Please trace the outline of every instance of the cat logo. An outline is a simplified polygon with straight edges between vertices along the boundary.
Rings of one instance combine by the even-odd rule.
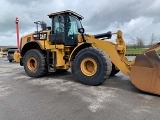
[[[33,34],[33,38],[36,40],[46,40],[47,38],[47,33],[39,33],[37,34]]]
[[[43,40],[47,39],[47,33],[40,33],[40,39]]]

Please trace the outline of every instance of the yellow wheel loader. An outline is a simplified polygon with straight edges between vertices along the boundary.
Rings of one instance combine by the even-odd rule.
[[[126,46],[122,35],[122,31],[118,30],[115,34],[116,34],[116,44],[108,41],[112,36],[114,34],[110,32],[94,35],[85,34],[81,22],[83,18],[82,16],[70,10],[63,11],[54,13],[48,15],[52,22],[51,27],[47,27],[46,23],[39,21],[35,22],[36,24],[40,24],[43,30],[38,30],[34,32],[22,37],[21,40],[20,54],[21,56],[20,61],[20,65],[24,67],[26,74],[31,77],[38,77],[43,76],[49,72],[53,72],[61,70],[68,70],[70,67],[72,72],[77,78],[81,83],[88,85],[98,85],[102,83],[109,77],[114,75],[120,71],[125,75],[130,76],[132,84],[136,87],[141,90],[147,92],[160,95],[160,61],[159,57],[156,52],[160,48],[160,43],[147,50],[142,54],[138,55],[134,60],[130,61],[125,57],[126,51]]]

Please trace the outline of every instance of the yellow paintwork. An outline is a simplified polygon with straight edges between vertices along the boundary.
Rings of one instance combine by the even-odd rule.
[[[15,51],[13,55],[15,62],[20,62],[20,57],[21,59],[20,53],[16,51],[16,53]]]
[[[21,38],[20,45],[20,49],[23,48],[24,45],[28,42],[34,41],[33,40],[33,38],[32,37],[35,32],[27,34]],[[20,59],[21,57],[19,52],[15,52],[13,56],[15,61],[18,62],[20,62]],[[28,38],[29,38],[29,39],[28,40]]]
[[[27,64],[29,70],[33,72],[35,71],[38,65],[37,60],[33,57],[32,57],[28,59]]]
[[[98,66],[96,62],[93,58],[88,57],[84,59],[83,59],[81,63],[81,68],[80,66],[82,73],[83,71],[83,75],[84,74],[87,76],[92,76],[96,74],[97,70],[98,67],[96,66]]]
[[[56,68],[59,69],[69,69],[70,65],[70,63],[68,60],[65,64],[65,60],[63,58],[66,52],[67,53],[70,55],[71,53],[71,48],[73,47],[61,45],[52,45],[50,41],[49,40],[50,30],[45,30],[47,31],[42,31],[47,33],[47,40],[35,40],[31,39],[30,41],[27,41],[28,37],[32,38],[32,37],[35,32],[27,35],[22,38],[22,44],[21,48],[23,48],[24,45],[28,42],[38,42],[40,45],[42,50],[51,50],[51,52],[55,52],[56,54],[56,62],[57,60],[56,64]]]
[[[51,51],[53,58],[53,63],[55,63],[56,70],[57,69],[64,69],[66,70],[70,68],[70,63],[72,62],[79,51],[87,47],[92,47],[97,48],[105,52],[110,57],[111,61],[115,66],[116,69],[121,71],[124,74],[131,77],[131,80],[134,85],[140,90],[152,93],[159,94],[160,96],[160,91],[159,87],[160,85],[159,78],[160,74],[156,73],[156,71],[159,71],[159,66],[160,66],[159,62],[160,60],[158,55],[156,54],[153,55],[154,50],[158,50],[160,47],[160,45],[158,44],[145,51],[145,53],[141,55],[140,55],[138,59],[134,59],[131,61],[127,61],[129,60],[125,57],[126,51],[126,45],[124,41],[122,31],[118,30],[116,34],[117,34],[116,43],[110,42],[106,39],[106,40],[97,39],[94,35],[80,34],[76,37],[78,37],[78,44],[75,46],[66,46],[62,44],[57,44],[55,45],[49,41],[49,36],[51,32],[50,30],[45,30],[47,31],[40,31],[40,33],[42,33],[46,32],[47,36],[44,34],[40,34],[41,39],[45,39],[43,40],[33,40],[33,34],[36,34],[36,32],[27,35],[23,37],[22,36],[21,47],[22,48],[24,47],[22,54],[23,56],[27,50],[28,45],[31,49],[42,49],[42,51]],[[83,74],[87,77],[89,77],[93,76],[97,73],[98,65],[95,60],[89,57],[83,59],[80,65],[81,70]],[[74,12],[70,11],[66,10],[68,11],[64,11],[55,13],[48,15],[50,18],[56,15],[61,14],[70,13],[76,16],[80,19],[84,18],[80,15]],[[31,58],[28,62],[29,69],[32,71],[37,64],[37,63],[32,62],[33,58]],[[19,61],[21,57],[19,53],[15,52],[14,56],[14,60]],[[149,60],[149,66],[146,66],[146,65]],[[39,46],[36,46],[38,42]],[[141,75],[141,72],[145,74]],[[33,46],[34,47],[30,47],[30,45]],[[148,55],[148,57],[145,56]],[[36,44],[34,43],[37,42]],[[26,45],[25,47],[23,46]]]
[[[92,35],[84,35],[85,40],[93,45],[91,46],[97,48],[98,48],[104,51],[109,55],[112,62],[119,70],[123,73],[128,76],[130,75],[130,71],[131,67],[134,62],[135,61],[129,62],[128,60],[125,56],[126,50],[126,46],[122,35],[122,31],[118,30],[117,33],[116,44],[113,43],[106,40],[103,40],[97,39]],[[41,46],[41,48],[47,50],[51,50],[51,51],[56,53],[56,69],[69,69],[70,67],[70,62],[72,56],[73,58],[73,54],[76,49],[83,44],[84,44],[83,40],[81,35],[78,35],[78,45],[74,48],[70,46],[58,45],[52,45],[50,41],[49,40],[49,36],[50,32],[49,30],[47,31],[43,31],[48,33],[47,40],[38,40],[38,42]],[[65,54],[66,53],[67,53],[69,58],[68,62],[67,60],[66,62],[63,58]],[[32,33],[25,36],[21,39],[26,39],[30,36],[31,38],[33,33]],[[22,44],[22,46],[26,43],[24,42]],[[24,41],[28,41],[26,40],[25,40]]]
[[[117,38],[116,40],[117,44],[115,44],[111,42],[103,40],[100,40],[93,37],[95,36],[90,35],[92,36],[86,35],[88,36],[84,36],[86,41],[92,43],[92,46],[96,48],[98,48],[104,51],[109,55],[112,62],[122,73],[128,76],[130,75],[131,64],[127,59],[125,56],[126,48],[125,43],[122,36],[122,32],[120,31],[121,30],[117,31]],[[80,39],[79,41],[81,41]]]

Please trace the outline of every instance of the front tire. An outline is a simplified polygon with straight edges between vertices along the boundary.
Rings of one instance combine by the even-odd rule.
[[[112,64],[110,59],[108,55],[104,52],[100,50],[95,48],[89,47],[84,49],[79,52],[78,53],[75,58],[73,64],[73,68],[74,74],[78,79],[81,83],[88,85],[98,85],[104,82],[104,80],[108,78],[110,75],[112,68]]]
[[[27,75],[31,77],[38,77],[43,76],[46,72],[45,62],[45,58],[43,54],[38,50],[34,49],[30,50],[25,54],[25,55],[23,59],[24,69]]]
[[[113,76],[119,72],[121,70],[116,69],[115,65],[112,63],[112,70],[110,76]]]

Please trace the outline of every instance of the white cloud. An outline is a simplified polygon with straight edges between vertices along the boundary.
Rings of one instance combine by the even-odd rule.
[[[101,32],[110,31],[115,32],[120,29],[121,30],[122,30],[124,34],[124,38],[125,38],[127,43],[131,41],[132,39],[132,43],[134,38],[135,42],[136,42],[137,37],[143,39],[145,44],[149,44],[150,43],[151,35],[154,33],[155,36],[157,41],[156,42],[160,41],[160,31],[159,26],[160,28],[160,23],[157,23],[153,24],[154,18],[140,17],[138,18],[132,19],[129,21],[125,22],[121,24],[122,23],[115,22],[111,24],[105,29],[99,32]]]
[[[124,33],[126,39],[130,38],[130,37],[134,38],[139,37],[144,38],[145,43],[149,42],[150,37],[153,32],[159,41],[160,35],[160,18],[159,14],[160,8],[160,0],[150,0],[148,1],[144,0],[138,1],[140,0],[129,0],[131,1],[121,0],[122,1],[116,0],[112,1],[108,0],[103,0],[99,1],[95,0],[90,1],[82,0],[72,0],[68,1],[60,0],[33,0],[29,2],[25,0],[0,0],[0,9],[1,7],[0,14],[1,18],[0,21],[0,45],[10,45],[8,44],[16,45],[16,41],[15,34],[15,17],[19,17],[20,22],[19,23],[21,36],[28,32],[35,29],[34,21],[41,20],[45,21],[50,26],[51,22],[47,15],[53,12],[55,12],[69,9],[79,13],[85,18],[82,23],[85,29],[86,29],[86,33],[90,33],[97,34],[103,32],[107,32],[107,30],[114,32],[118,30],[118,29],[122,29]]]

